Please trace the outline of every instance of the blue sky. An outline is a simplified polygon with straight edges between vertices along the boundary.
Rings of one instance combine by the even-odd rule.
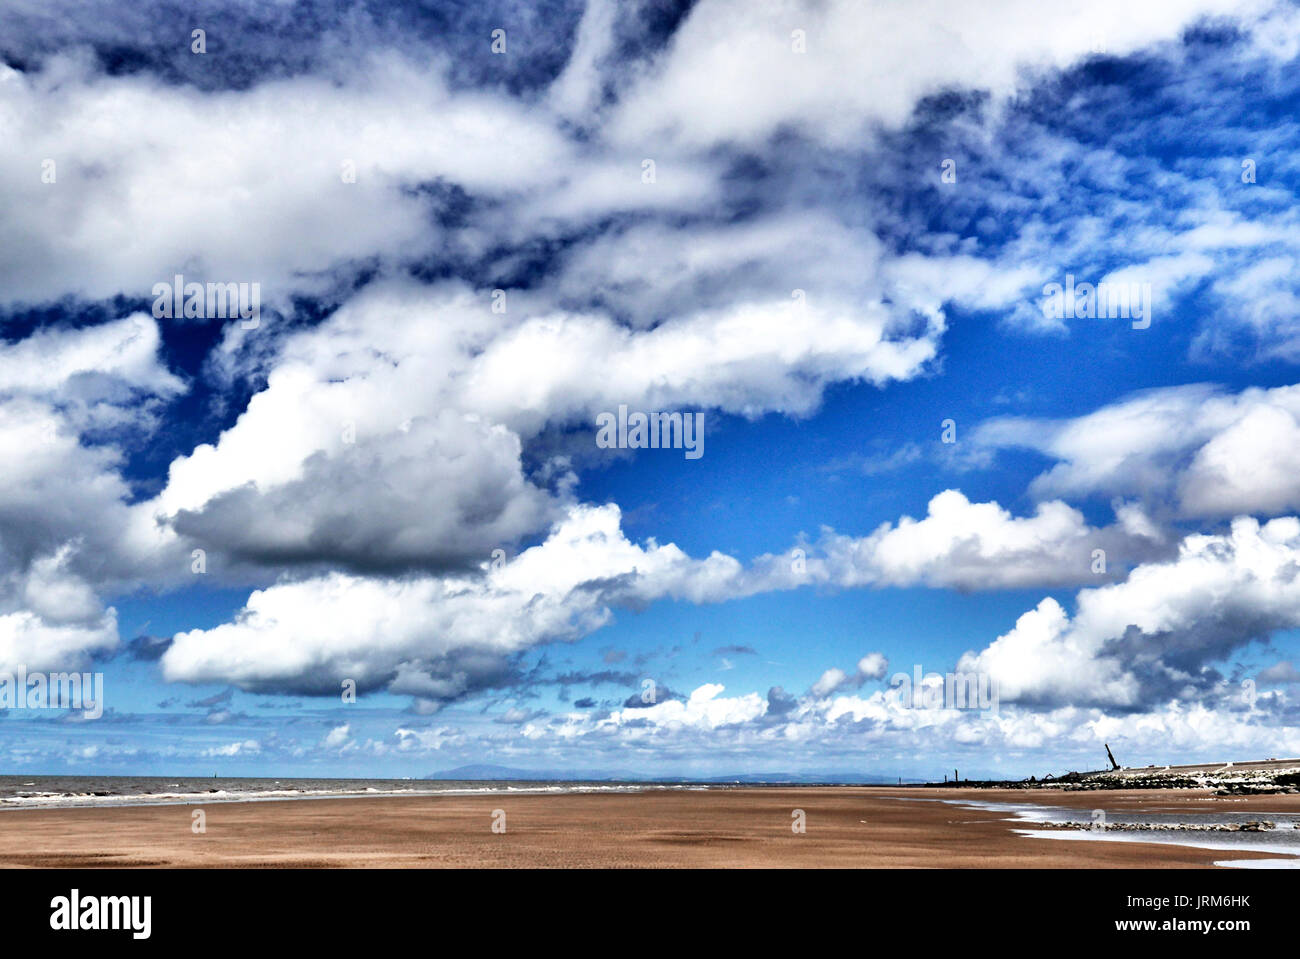
[[[1128,764],[1300,754],[1297,696],[1300,616],[1300,241],[1297,100],[1300,9],[1262,0],[1178,0],[1149,9],[1103,0],[1060,11],[1034,3],[667,3],[220,3],[161,5],[10,3],[0,15],[0,205],[7,221],[0,284],[0,672],[102,671],[105,714],[10,708],[0,723],[0,769],[36,773],[418,776],[468,763],[674,776],[787,771],[929,778],[957,766],[970,775],[1021,776],[1097,766],[1104,741]],[[619,409],[704,415],[704,451],[601,448],[596,418]],[[1150,299],[1146,317],[1051,315],[1045,287],[1100,282]],[[916,670],[988,680],[997,708],[918,707],[893,679]],[[256,323],[205,304],[198,317],[161,316],[155,302],[178,274],[197,284],[232,284]]]

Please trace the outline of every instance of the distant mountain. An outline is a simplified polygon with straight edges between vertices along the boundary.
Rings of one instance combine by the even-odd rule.
[[[423,780],[513,781],[606,782],[638,782],[661,783],[689,782],[711,784],[737,783],[742,784],[808,784],[819,783],[842,784],[891,784],[898,782],[898,777],[834,772],[805,773],[767,772],[702,777],[690,776],[651,776],[626,770],[593,770],[571,769],[531,770],[492,764],[471,764],[424,775]],[[917,780],[905,779],[909,783]]]
[[[760,772],[702,778],[694,781],[715,784],[730,783],[753,784],[854,784],[870,785],[894,784],[899,781],[899,777],[836,772],[793,773],[785,772]],[[904,777],[903,782],[911,782],[915,781]]]
[[[424,780],[477,780],[498,781],[505,780],[528,781],[607,781],[616,780],[625,781],[642,779],[627,771],[599,771],[568,769],[564,770],[529,770],[490,764],[471,764],[425,775]]]

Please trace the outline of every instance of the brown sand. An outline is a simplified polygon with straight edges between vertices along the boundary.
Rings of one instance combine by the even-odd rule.
[[[1210,850],[1151,843],[1066,841],[1021,837],[1006,815],[919,799],[960,798],[1074,807],[1087,822],[1090,810],[1211,811],[1300,812],[1300,795],[1218,798],[1205,791],[914,790],[848,787],[814,787],[569,795],[394,797],[210,804],[205,807],[206,833],[192,833],[191,805],[72,809],[7,810],[0,813],[0,866],[41,867],[148,866],[207,867],[720,867],[1205,867],[1218,859],[1277,858],[1267,854]],[[791,831],[792,809],[805,810],[808,831],[800,836]],[[490,831],[495,809],[506,810],[506,834]]]

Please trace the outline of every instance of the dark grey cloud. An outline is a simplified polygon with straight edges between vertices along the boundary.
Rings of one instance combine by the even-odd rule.
[[[122,652],[132,660],[151,662],[159,660],[172,641],[170,637],[162,637],[142,634],[125,643]]]
[[[643,693],[638,691],[624,700],[622,707],[635,709],[646,708],[671,700],[685,701],[687,696],[670,688],[666,685],[657,684],[654,691],[654,699],[648,702],[643,700]]]
[[[554,517],[556,507],[549,494],[523,477],[512,437],[448,415],[435,421],[414,419],[405,430],[370,439],[363,435],[337,455],[314,454],[304,464],[302,479],[262,491],[249,484],[216,496],[198,510],[181,510],[172,525],[180,534],[233,562],[273,566],[340,567],[363,573],[394,573],[418,569],[431,572],[466,571],[485,563],[496,549],[512,545]]]
[[[234,692],[234,688],[228,688],[223,691],[201,699],[190,701],[185,705],[195,708],[204,708],[206,709],[227,704],[231,702]]]
[[[1277,663],[1261,671],[1257,677],[1260,682],[1266,683],[1289,684],[1300,683],[1300,670],[1297,670],[1291,661],[1287,660]]]
[[[767,710],[764,716],[771,717],[779,717],[787,714],[798,706],[798,698],[788,693],[780,686],[774,686],[769,689],[767,696]]]
[[[13,0],[0,11],[0,55],[11,64],[28,65],[50,54],[78,47],[89,49],[107,72],[114,74],[150,73],[168,81],[205,90],[243,89],[270,78],[329,72],[341,62],[360,63],[368,52],[387,48],[411,57],[444,58],[454,84],[472,86],[498,84],[520,94],[548,83],[562,70],[584,6],[583,0],[445,0],[439,3],[390,4],[379,0],[299,0],[289,3],[263,3],[252,0],[194,0],[186,3],[49,0]],[[507,29],[507,54],[495,56],[490,49],[492,29]],[[191,52],[191,32],[198,27],[206,31],[206,55]]]

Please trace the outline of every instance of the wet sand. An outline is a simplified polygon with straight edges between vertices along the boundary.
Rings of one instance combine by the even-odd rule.
[[[1087,810],[1213,812],[1300,812],[1300,796],[1215,797],[1207,791],[924,790],[847,787],[813,787],[570,795],[503,795],[396,797],[68,809],[0,810],[0,867],[642,867],[1107,868],[1211,867],[1225,852],[1166,844],[1117,842],[1068,842],[1019,836],[1011,816],[926,800],[963,798],[987,802],[1026,802]],[[790,829],[795,808],[806,813],[806,833],[796,834]],[[192,812],[203,808],[207,832],[192,832]],[[505,810],[505,834],[493,833],[494,810]],[[1232,859],[1276,858],[1275,853],[1232,852]]]

